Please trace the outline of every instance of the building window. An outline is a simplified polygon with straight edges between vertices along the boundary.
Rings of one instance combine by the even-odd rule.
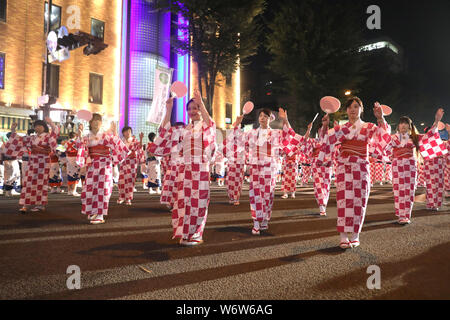
[[[60,69],[59,65],[49,64],[50,70],[50,75],[48,83],[49,85],[47,92],[48,95],[57,98],[59,97],[59,73]],[[42,81],[42,91],[44,94],[45,90],[45,85],[44,81],[45,77],[44,71],[45,73],[45,64],[43,64]]]
[[[7,0],[0,0],[0,21],[2,22],[6,22]]]
[[[52,7],[50,21],[50,31],[54,31],[60,28],[61,24],[61,7],[56,5],[52,5]],[[49,3],[45,2],[44,17],[44,33],[47,34],[47,20],[48,8],[48,4]]]
[[[92,35],[101,39],[104,40],[104,33],[105,23],[99,20],[92,18],[91,19],[91,35]]]
[[[5,61],[6,57],[5,53],[0,53],[0,89],[4,89],[5,87]]]
[[[103,92],[103,75],[96,74],[94,73],[90,73],[89,80],[89,103],[100,104],[102,104]]]
[[[232,122],[232,104],[228,103],[226,103],[226,110],[225,123],[227,124],[231,124]]]

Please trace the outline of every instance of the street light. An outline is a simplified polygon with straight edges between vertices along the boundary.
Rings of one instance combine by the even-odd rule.
[[[349,90],[348,89],[345,93],[345,96],[347,96],[351,95],[351,91]]]

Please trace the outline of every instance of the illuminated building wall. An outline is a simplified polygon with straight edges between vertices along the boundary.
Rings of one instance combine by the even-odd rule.
[[[68,26],[72,15],[68,10],[70,6],[76,6],[79,10],[80,31],[91,33],[91,18],[97,19],[105,23],[104,36],[104,42],[109,45],[105,50],[96,55],[84,56],[81,48],[70,51],[70,58],[66,61],[53,63],[59,66],[59,96],[57,106],[74,111],[84,109],[103,114],[108,119],[114,119],[117,115],[119,110],[120,80],[120,60],[122,5],[121,1],[99,0],[53,0],[53,4],[61,8],[60,26]],[[0,53],[5,53],[5,88],[0,90],[0,106],[9,106],[13,108],[24,108],[30,110],[37,105],[37,99],[42,93],[43,55],[45,51],[44,18],[44,0],[8,0],[7,5],[7,15],[6,22],[0,22]],[[101,104],[89,103],[89,77],[90,73],[95,73],[103,76],[103,98]]]
[[[151,106],[153,98],[155,67],[159,65],[166,68],[173,68],[173,81],[178,80],[183,82],[189,87],[189,74],[190,70],[189,55],[182,56],[178,55],[171,50],[170,36],[177,36],[183,39],[183,33],[178,30],[178,25],[184,25],[188,23],[180,16],[154,9],[152,2],[144,0],[129,0],[123,2],[123,23],[124,27],[122,41],[122,79],[120,111],[120,123],[119,127],[128,126],[132,127],[135,134],[143,132],[145,137],[151,132],[155,132],[157,127],[146,122]],[[184,109],[188,96],[184,98],[175,100],[172,116],[172,123],[179,121],[187,123],[187,116]]]

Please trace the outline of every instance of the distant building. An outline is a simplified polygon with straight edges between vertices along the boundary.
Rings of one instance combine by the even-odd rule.
[[[384,65],[390,71],[395,73],[399,73],[405,70],[406,65],[404,60],[404,52],[402,47],[391,39],[387,37],[372,39],[359,47],[358,52],[368,58],[372,64],[377,66]]]

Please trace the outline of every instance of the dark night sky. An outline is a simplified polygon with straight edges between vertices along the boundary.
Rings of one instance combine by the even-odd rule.
[[[376,34],[389,36],[404,48],[410,72],[416,72],[426,77],[426,90],[433,92],[440,104],[446,107],[447,111],[450,112],[450,0],[413,1],[399,0],[376,0],[374,1],[365,1],[366,3],[379,5],[381,9],[382,21],[382,30],[378,31],[367,31],[366,35]]]
[[[387,36],[403,47],[406,60],[408,64],[408,72],[418,75],[425,80],[424,90],[430,95],[434,96],[439,106],[444,108],[447,114],[444,118],[445,122],[450,122],[450,0],[356,0],[363,9],[361,13],[361,27],[365,29],[364,37],[368,39]],[[378,5],[381,9],[381,30],[367,30],[366,21],[369,16],[366,12],[367,7],[373,4]],[[252,59],[254,63],[249,67],[256,71],[270,59],[264,49],[260,48],[260,54]],[[268,7],[264,16],[267,20],[271,19],[278,6],[282,5],[282,0],[267,0]],[[430,118],[430,112],[434,112],[438,106],[430,105],[430,110],[414,112],[410,115]],[[340,0],[328,0],[333,2]]]

